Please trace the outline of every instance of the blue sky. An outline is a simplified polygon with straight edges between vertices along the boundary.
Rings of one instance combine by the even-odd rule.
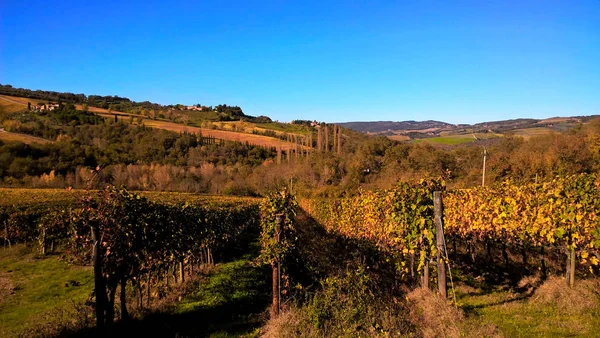
[[[600,114],[600,1],[471,1],[253,1],[52,1],[2,0],[0,4],[0,83],[19,87],[90,94],[125,96],[137,101],[148,100],[164,104],[222,104],[239,105],[250,115],[267,115],[277,120],[314,119],[331,122],[389,120],[440,120],[453,123],[471,123],[512,118]]]

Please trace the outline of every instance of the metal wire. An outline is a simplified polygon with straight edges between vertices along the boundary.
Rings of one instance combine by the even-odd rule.
[[[452,275],[448,254],[444,232],[442,230],[442,235],[444,246],[444,251],[448,268],[448,273],[449,273],[452,291],[455,308],[457,308],[456,292],[455,291]]]

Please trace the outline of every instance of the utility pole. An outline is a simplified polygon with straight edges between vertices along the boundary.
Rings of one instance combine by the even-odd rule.
[[[485,187],[485,182],[486,164],[487,150],[484,146],[483,161],[483,168],[482,183],[482,187]]]

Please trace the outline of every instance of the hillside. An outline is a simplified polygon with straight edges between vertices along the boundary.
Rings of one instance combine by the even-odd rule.
[[[75,107],[80,110],[86,110],[90,112],[106,118],[117,118],[122,120],[141,119],[145,125],[154,128],[177,132],[187,132],[226,141],[247,142],[252,145],[264,147],[269,147],[280,148],[284,151],[291,149],[295,149],[296,145],[281,139],[281,137],[286,131],[286,127],[280,127],[276,130],[271,131],[273,123],[262,125],[249,122],[234,121],[232,122],[217,122],[223,125],[220,129],[216,122],[205,121],[204,123],[213,128],[205,128],[194,126],[202,123],[194,123],[187,120],[182,121],[174,118],[174,122],[165,118],[149,117],[145,115],[125,112],[96,107],[86,107],[82,104],[76,104]],[[46,100],[40,100],[23,97],[0,95],[0,115],[6,115],[27,110],[29,102],[33,106],[50,102]],[[0,138],[8,140],[17,140],[20,138],[16,135],[12,135],[9,139],[8,133],[4,133]],[[21,139],[29,143],[44,140],[37,138],[27,138],[25,137]],[[235,124],[246,126],[242,128],[235,127]],[[267,136],[263,134],[270,134],[273,136]],[[230,130],[218,130],[227,128]],[[299,131],[297,127],[294,131]]]
[[[473,141],[477,139],[485,139],[499,137],[506,135],[516,135],[527,139],[533,136],[545,135],[550,133],[567,131],[579,124],[586,123],[598,115],[592,116],[556,117],[545,119],[535,119],[525,118],[485,122],[474,124],[462,124],[456,125],[444,122],[430,120],[426,121],[406,121],[396,122],[388,121],[366,122],[348,122],[338,124],[343,127],[363,133],[386,136],[394,140],[422,140],[443,144],[458,144]]]

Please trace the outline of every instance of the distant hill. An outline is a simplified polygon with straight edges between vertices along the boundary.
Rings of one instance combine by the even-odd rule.
[[[365,133],[386,136],[393,139],[430,139],[434,142],[436,138],[442,138],[440,142],[456,142],[457,138],[463,140],[475,140],[473,135],[478,134],[477,138],[497,137],[510,133],[527,138],[532,136],[554,132],[563,132],[570,129],[579,124],[584,123],[600,115],[590,116],[556,117],[545,119],[537,119],[525,118],[486,122],[471,125],[467,124],[456,125],[444,122],[430,120],[426,121],[402,121],[398,122],[388,121],[364,122],[353,122],[339,123],[340,126],[360,132]]]
[[[411,131],[430,129],[435,128],[439,129],[451,127],[454,125],[443,122],[429,120],[427,121],[409,121],[395,122],[389,121],[367,122],[355,122],[339,123],[340,126],[360,132],[369,133],[378,133],[392,131],[406,131],[413,130]]]

